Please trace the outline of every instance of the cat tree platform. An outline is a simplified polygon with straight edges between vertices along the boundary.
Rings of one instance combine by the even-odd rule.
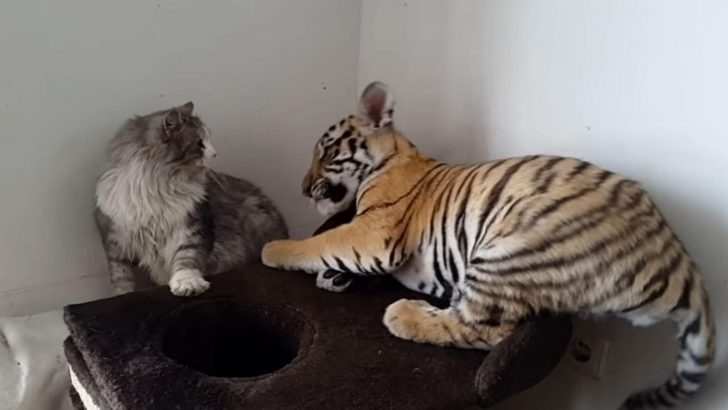
[[[421,298],[385,277],[363,283],[342,294],[331,293],[315,288],[312,276],[253,266],[245,271],[213,276],[211,289],[200,297],[184,298],[174,297],[165,286],[65,308],[65,319],[71,334],[64,344],[73,379],[72,397],[78,409],[302,409],[459,409],[485,407],[530,386],[548,374],[563,354],[571,333],[569,319],[537,319],[522,326],[491,353],[421,345],[392,337],[380,321],[387,305],[402,297]]]

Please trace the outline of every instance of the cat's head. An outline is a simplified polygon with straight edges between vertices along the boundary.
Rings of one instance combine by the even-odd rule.
[[[133,148],[134,155],[144,155],[147,160],[179,170],[194,172],[204,171],[210,164],[210,160],[216,156],[216,152],[210,142],[210,133],[203,121],[193,113],[194,105],[191,101],[183,105],[141,116],[131,120],[124,126],[112,147],[112,151],[120,151],[129,153],[128,148]]]

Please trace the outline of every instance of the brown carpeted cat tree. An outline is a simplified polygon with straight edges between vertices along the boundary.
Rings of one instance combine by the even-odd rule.
[[[559,361],[571,337],[571,319],[540,317],[525,323],[489,353],[438,347],[409,342],[392,337],[380,321],[387,305],[400,298],[424,298],[419,294],[409,292],[389,278],[366,278],[341,295],[315,288],[312,276],[253,266],[243,271],[214,276],[211,289],[200,297],[184,298],[174,297],[165,286],[65,308],[65,319],[71,334],[64,344],[74,383],[70,394],[78,409],[283,409],[460,409],[486,407],[527,388],[544,378]],[[348,221],[352,214],[341,214],[327,221],[320,230]]]

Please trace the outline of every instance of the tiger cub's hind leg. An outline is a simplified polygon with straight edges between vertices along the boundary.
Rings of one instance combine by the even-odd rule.
[[[487,314],[477,319],[473,319],[462,301],[446,309],[439,309],[422,300],[414,300],[402,299],[390,305],[386,310],[383,321],[390,332],[397,337],[415,342],[462,348],[472,348],[489,350],[511,333],[515,327],[515,322],[504,322],[495,317],[488,318]],[[502,314],[499,310],[498,317]]]

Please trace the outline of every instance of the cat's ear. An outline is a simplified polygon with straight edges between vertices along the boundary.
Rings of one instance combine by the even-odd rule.
[[[184,116],[191,116],[194,109],[194,103],[190,101],[182,105],[171,109],[166,113],[162,123],[162,142],[168,142],[173,135],[179,130],[184,121]]]
[[[361,114],[371,122],[375,128],[383,127],[391,124],[393,120],[394,98],[387,85],[380,82],[373,82],[364,89],[360,98],[359,107]]]
[[[182,114],[187,115],[192,115],[192,113],[194,109],[194,104],[191,100],[183,105],[177,108]]]
[[[183,122],[183,114],[180,107],[175,107],[170,110],[166,113],[162,123],[162,142],[168,142],[174,134],[178,131],[180,127]]]

